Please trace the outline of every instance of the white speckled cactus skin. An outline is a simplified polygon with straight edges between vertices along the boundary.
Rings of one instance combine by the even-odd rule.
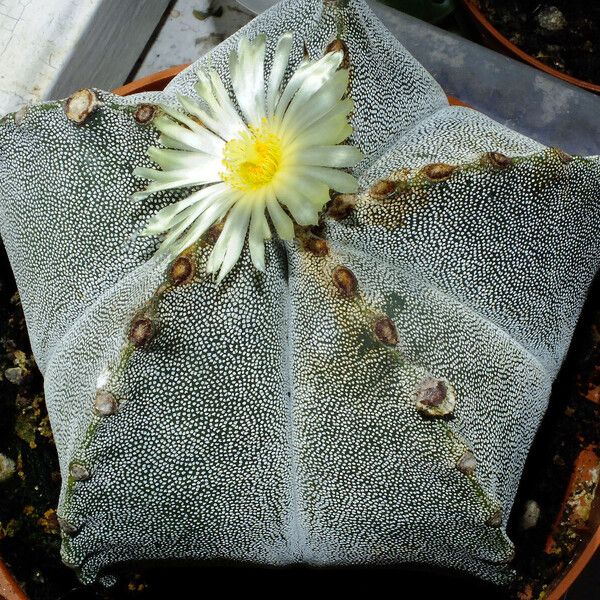
[[[256,272],[246,251],[232,273],[218,289],[203,269],[212,244],[208,238],[185,254],[195,274],[185,281],[169,276],[169,264],[151,258],[159,240],[137,236],[151,215],[187,192],[162,192],[136,204],[128,198],[145,184],[130,174],[136,165],[153,166],[145,151],[159,139],[151,123],[137,123],[133,113],[140,102],[176,103],[174,92],[193,94],[194,68],[183,71],[164,92],[123,98],[97,91],[101,105],[81,126],[68,121],[60,101],[8,116],[0,123],[0,226],[21,293],[36,359],[45,375],[47,401],[64,479],[59,508],[63,530],[63,557],[87,582],[125,560],[200,559],[283,565],[302,562],[317,565],[421,563],[462,570],[502,584],[510,581],[512,545],[504,531],[523,465],[600,256],[600,165],[597,159],[573,158],[516,134],[470,109],[449,107],[442,90],[375,19],[361,0],[351,0],[343,7],[319,0],[288,0],[251,22],[243,34],[296,32],[293,63],[300,61],[304,43],[311,56],[319,56],[338,32],[346,42],[350,55],[353,140],[368,156],[356,169],[361,191],[349,216],[337,220],[326,214],[317,239],[304,231],[295,243],[268,242],[266,274]],[[445,417],[428,417],[417,409],[418,390],[425,382],[442,387],[457,406]],[[228,54],[237,42],[234,35],[205,58],[225,76]],[[137,347],[129,338],[130,323],[141,314],[151,331]],[[111,414],[93,409],[100,391],[104,411]]]

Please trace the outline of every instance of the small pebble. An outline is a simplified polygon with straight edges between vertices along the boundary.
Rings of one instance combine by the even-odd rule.
[[[16,467],[15,462],[4,454],[0,453],[0,482],[5,481],[12,477],[15,472]]]
[[[540,27],[548,31],[556,32],[564,29],[567,24],[567,22],[562,12],[556,6],[545,6],[537,15],[537,21]]]
[[[520,521],[520,525],[523,530],[528,530],[534,528],[537,524],[540,517],[541,510],[539,504],[534,500],[528,500],[525,504],[524,510]]]
[[[24,376],[23,370],[19,367],[12,367],[5,370],[5,376],[8,381],[16,385],[20,385],[22,383]]]

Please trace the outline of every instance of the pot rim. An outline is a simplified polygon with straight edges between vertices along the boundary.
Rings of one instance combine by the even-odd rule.
[[[600,85],[589,82],[564,73],[545,64],[535,58],[520,48],[505,37],[500,31],[495,28],[476,3],[479,0],[462,0],[462,4],[476,23],[478,27],[494,39],[494,41],[504,48],[507,54],[518,58],[524,62],[540,70],[569,83],[595,93],[600,93]]]
[[[0,556],[0,597],[4,600],[28,600],[28,598],[23,591],[21,587],[14,578],[6,565]]]
[[[595,531],[587,543],[573,561],[569,564],[565,573],[554,585],[546,600],[560,600],[567,592],[588,564],[600,547],[600,523],[597,523]],[[593,515],[590,515],[590,519],[593,520]]]

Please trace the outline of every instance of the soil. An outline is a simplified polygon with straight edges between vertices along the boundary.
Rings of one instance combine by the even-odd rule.
[[[0,244],[0,495],[0,553],[32,600],[151,600],[167,596],[190,597],[189,590],[201,591],[214,588],[227,592],[253,589],[289,589],[290,584],[319,589],[334,585],[338,593],[386,593],[390,589],[418,589],[421,597],[445,596],[449,590],[460,590],[462,599],[504,600],[526,590],[526,599],[533,598],[563,569],[574,549],[568,544],[558,554],[546,555],[544,546],[563,498],[575,458],[582,447],[600,443],[600,405],[590,400],[600,399],[600,282],[597,278],[575,336],[575,340],[555,387],[550,406],[533,447],[509,525],[509,533],[517,546],[515,565],[520,575],[515,589],[510,594],[475,580],[448,574],[434,574],[424,569],[379,569],[331,570],[234,568],[230,566],[158,565],[124,567],[116,586],[108,590],[99,586],[83,587],[72,571],[59,561],[60,540],[55,511],[60,485],[57,459],[43,399],[42,378],[33,361],[18,293],[3,249]],[[537,526],[524,532],[519,526],[524,503],[533,498],[542,512]]]
[[[515,567],[519,575],[515,587],[523,599],[537,598],[545,586],[559,576],[584,543],[580,538],[582,532],[555,522],[573,471],[573,465],[580,452],[586,448],[600,449],[600,273],[598,273],[589,291],[586,305],[579,320],[570,349],[554,384],[549,407],[536,436],[529,455],[509,523],[508,532],[516,547]],[[534,500],[540,508],[540,517],[535,527],[523,531],[521,522],[526,502]],[[547,552],[547,540],[551,534],[557,545],[553,552]],[[580,540],[573,545],[573,537]]]
[[[480,0],[479,5],[490,21],[506,38],[533,57],[547,65],[564,73],[591,83],[600,84],[600,3],[588,0],[552,0],[548,3],[537,0]]]

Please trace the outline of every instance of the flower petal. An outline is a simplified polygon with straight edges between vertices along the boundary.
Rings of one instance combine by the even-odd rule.
[[[246,37],[240,38],[237,54],[233,51],[230,57],[230,69],[232,86],[239,106],[246,120],[249,125],[258,126],[262,120],[266,116],[265,109],[264,59],[266,35],[260,34],[250,43]]]
[[[228,140],[235,136],[237,129],[233,126],[231,122],[224,113],[215,113],[215,116],[206,111],[194,100],[178,93],[177,98],[186,111],[196,117],[202,122],[202,126],[208,134],[216,136],[220,141],[224,140]]]
[[[163,255],[169,253],[173,253],[173,245],[175,241],[183,235],[186,230],[189,228],[202,212],[203,208],[202,206],[192,206],[181,213],[185,218],[180,218],[179,221],[170,228],[169,232],[162,242],[156,254],[159,255]]]
[[[209,69],[207,72],[199,71],[197,73],[199,80],[195,86],[196,91],[200,97],[206,104],[210,110],[213,118],[218,121],[220,125],[226,127],[230,133],[225,139],[230,139],[231,135],[238,131],[245,131],[246,127],[223,84],[219,74],[213,69]]]
[[[225,142],[206,129],[192,121],[195,126],[193,129],[185,127],[169,118],[159,116],[154,121],[155,127],[162,133],[172,139],[183,143],[191,148],[205,152],[214,156],[221,156]],[[174,114],[178,111],[172,111]]]
[[[158,234],[167,230],[175,221],[175,217],[189,207],[198,203],[210,203],[216,195],[221,194],[229,189],[225,184],[221,184],[211,185],[191,194],[185,198],[162,209],[151,218],[144,232],[145,234],[150,235]]]
[[[329,190],[329,186],[325,183],[312,175],[314,167],[298,167],[288,172],[282,180],[280,185],[290,190],[294,190],[297,195],[301,196],[314,207],[317,212],[320,212],[330,199]]]
[[[329,53],[315,63],[314,67],[304,80],[287,107],[283,120],[283,125],[292,122],[298,118],[298,114],[303,113],[317,92],[325,88],[334,84],[335,78],[334,76],[342,60],[342,53]],[[347,80],[348,71],[343,71],[336,79],[343,79],[345,72]],[[342,89],[346,90],[347,85]],[[343,92],[337,99],[339,100]]]
[[[268,82],[266,100],[266,113],[269,118],[274,114],[277,101],[280,95],[280,89],[288,63],[293,41],[293,32],[286,32],[279,38],[277,46],[274,53],[270,72]]]
[[[241,253],[246,237],[252,207],[250,203],[241,199],[233,207],[227,217],[224,228],[219,237],[207,262],[207,271],[213,273],[219,270],[219,274],[217,278],[218,285],[231,270],[237,261]]]
[[[185,143],[181,141],[176,140],[166,135],[161,134],[159,138],[159,143],[166,148],[182,150],[188,150],[192,151],[196,150],[196,148]]]
[[[304,148],[297,153],[296,159],[300,164],[310,166],[320,166],[340,168],[349,167],[354,167],[364,156],[362,152],[356,147],[347,145],[337,145],[335,146],[315,146]]]
[[[263,232],[263,239],[268,240],[272,239],[272,234],[270,226],[266,216],[266,213],[263,206],[262,220]]]
[[[193,151],[186,151],[171,149],[167,149],[155,147],[150,147],[147,152],[149,157],[164,170],[189,169],[193,169],[204,162],[209,161],[214,161],[214,157],[203,152]]]
[[[347,115],[352,111],[354,106],[351,99],[347,98],[338,103],[324,115],[307,128],[294,132],[285,140],[289,143],[293,142],[293,148],[300,148],[315,145],[335,145],[347,139],[352,132],[352,128],[348,123],[348,119]]]
[[[292,101],[305,82],[323,81],[325,75],[325,82],[333,76],[341,61],[340,53],[329,53],[317,61],[306,60],[301,64],[291,77],[282,94],[277,104],[275,115],[277,119],[282,120]],[[311,83],[306,89],[307,92],[313,88]]]
[[[239,133],[247,130],[246,126],[239,114],[232,101],[227,90],[223,84],[221,79],[218,74],[214,69],[211,69],[209,73],[211,81],[213,93],[219,104],[221,109],[226,115],[228,120],[230,120],[232,128]]]
[[[174,237],[170,240],[165,239],[159,251],[165,246],[165,251],[169,252],[173,255],[178,255],[194,243],[216,223],[221,220],[237,200],[236,195],[227,191],[212,199],[209,206],[202,211],[195,212],[195,219],[192,220],[186,233],[182,235],[180,231],[178,236]]]
[[[323,116],[335,106],[346,92],[348,84],[348,79],[349,75],[347,70],[339,70],[334,73],[332,77],[323,84],[321,88],[310,97],[310,101],[303,104],[295,113],[293,124],[293,128],[298,131],[306,128]],[[284,121],[284,125],[290,123],[286,114]]]
[[[326,167],[318,167],[312,166],[309,173],[316,179],[324,183],[330,188],[341,193],[356,193],[358,189],[358,182],[354,176],[344,171]]]
[[[274,194],[270,194],[267,200],[267,206],[269,214],[279,237],[284,240],[290,240],[294,238],[294,228],[293,221],[283,209],[279,203],[279,202]]]
[[[265,231],[265,193],[263,192],[252,199],[252,211],[248,236],[250,253],[253,264],[260,271],[265,271],[265,251],[264,247]]]
[[[287,185],[277,185],[275,191],[278,201],[286,206],[292,215],[293,219],[300,225],[304,226],[317,224],[318,220],[318,215],[319,211],[313,201],[298,188],[294,188]]]
[[[133,194],[132,198],[142,198],[156,192],[181,187],[189,187],[211,183],[220,181],[220,176],[221,162],[213,158],[211,161],[199,165],[193,169],[183,169],[167,171],[161,171],[153,169],[138,167],[134,169],[133,175],[140,178],[149,179],[153,181],[146,189]]]

